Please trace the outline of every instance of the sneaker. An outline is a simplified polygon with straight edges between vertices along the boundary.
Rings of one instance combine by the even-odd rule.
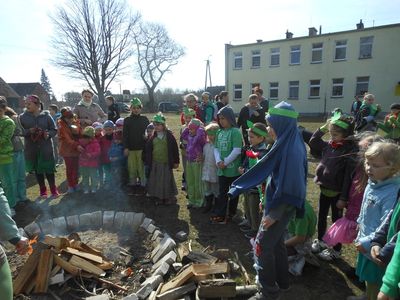
[[[83,193],[85,194],[89,194],[89,190],[88,189],[84,189]]]
[[[96,188],[95,188],[91,190],[91,193],[96,193],[97,192]]]
[[[317,254],[318,257],[323,260],[328,261],[332,261],[340,257],[341,253],[342,252],[337,251],[332,248],[328,248]]]
[[[365,295],[361,295],[359,296],[349,296],[345,299],[348,300],[368,300],[368,297]]]
[[[325,242],[321,241],[322,240],[315,239],[312,244],[311,249],[312,252],[315,253],[319,253],[328,248],[328,247]]]

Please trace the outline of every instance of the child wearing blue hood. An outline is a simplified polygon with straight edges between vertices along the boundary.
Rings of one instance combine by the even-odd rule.
[[[307,155],[303,140],[297,128],[297,120],[298,114],[290,104],[283,101],[270,109],[266,118],[269,135],[276,141],[269,152],[253,167],[239,178],[233,182],[229,193],[230,197],[235,197],[264,182],[270,176],[270,181],[266,190],[266,199],[263,217],[254,245],[254,256],[257,275],[261,291],[249,299],[278,299],[282,290],[289,289],[289,278],[287,253],[284,241],[285,232],[290,219],[295,215],[296,211],[298,216],[304,213],[304,203],[306,195],[307,163]]]
[[[224,224],[237,213],[238,197],[231,197],[228,208],[228,190],[233,181],[238,178],[240,174],[238,170],[241,163],[240,157],[242,145],[242,135],[237,127],[234,113],[231,107],[225,106],[219,110],[217,117],[218,117],[218,122],[221,128],[217,131],[214,153],[215,159],[217,166],[217,172],[219,183],[219,195],[215,201],[215,205],[213,210],[213,214],[210,220],[212,224]]]

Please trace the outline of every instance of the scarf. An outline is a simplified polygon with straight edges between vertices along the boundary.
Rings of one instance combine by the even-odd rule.
[[[82,105],[86,107],[87,108],[91,106],[92,102],[92,99],[89,103],[87,102],[82,99],[78,104],[78,105]]]

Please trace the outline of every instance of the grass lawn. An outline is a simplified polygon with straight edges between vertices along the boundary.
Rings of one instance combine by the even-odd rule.
[[[255,275],[252,265],[252,259],[245,254],[250,250],[250,244],[240,231],[236,224],[218,225],[210,225],[208,221],[209,215],[203,214],[199,211],[189,211],[186,207],[186,201],[185,194],[179,190],[178,205],[166,206],[156,206],[146,198],[142,197],[127,196],[123,191],[111,193],[107,192],[98,192],[94,195],[77,194],[73,195],[63,195],[57,199],[49,200],[33,201],[24,207],[18,206],[16,220],[19,226],[24,226],[35,220],[41,221],[50,217],[65,216],[99,210],[115,210],[143,212],[149,217],[154,219],[157,225],[173,236],[179,231],[183,230],[189,233],[189,238],[192,242],[192,247],[201,249],[210,245],[219,248],[228,248],[233,251],[237,251],[248,272],[253,276]],[[306,265],[303,276],[292,278],[293,287],[282,299],[343,299],[347,296],[362,293],[352,272],[352,268],[355,263],[356,253],[351,245],[344,246],[342,258],[334,263],[321,262],[321,268],[316,268]],[[317,212],[319,189],[313,182],[314,171],[318,161],[309,156],[309,169],[307,197]],[[179,137],[180,122],[178,114],[166,114],[168,127],[174,132],[175,137]],[[35,179],[31,176],[27,176],[28,188],[28,197],[35,200],[39,194]],[[60,165],[56,174],[56,180],[62,192],[66,192],[65,173],[64,165]],[[299,122],[303,126],[312,131],[319,127],[322,123],[308,122]],[[181,185],[182,165],[175,172],[175,178],[179,189]],[[150,120],[153,115],[148,115]]]

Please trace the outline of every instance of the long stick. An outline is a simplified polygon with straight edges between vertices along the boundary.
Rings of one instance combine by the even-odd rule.
[[[129,291],[125,288],[119,285],[104,279],[100,278],[95,278],[94,276],[94,279],[100,282],[111,286],[122,291],[126,292]]]
[[[237,252],[235,250],[234,254],[237,261],[243,274],[245,278],[245,282],[246,284],[250,284],[251,282],[250,278],[246,270],[240,260]]]

